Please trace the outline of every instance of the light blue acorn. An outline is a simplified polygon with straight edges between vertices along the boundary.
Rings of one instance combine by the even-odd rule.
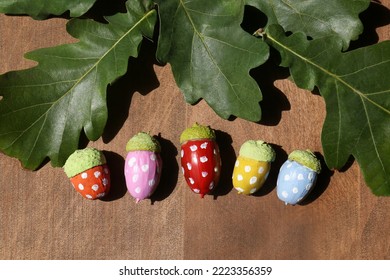
[[[302,201],[314,187],[317,177],[321,170],[321,166],[320,162],[310,150],[296,150],[290,154],[287,161],[281,166],[277,181],[277,194],[278,198],[287,204],[291,204],[294,205]]]

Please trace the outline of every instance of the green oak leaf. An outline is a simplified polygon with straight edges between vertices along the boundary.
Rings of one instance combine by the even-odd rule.
[[[261,110],[259,104],[262,99],[261,92],[255,80],[250,77],[249,70],[263,63],[268,59],[269,51],[267,44],[254,38],[240,27],[243,18],[244,2],[235,0],[216,0],[212,1],[204,0],[193,1],[175,0],[167,1],[157,0],[160,18],[160,34],[157,52],[157,58],[164,63],[170,63],[177,84],[184,94],[186,101],[192,104],[203,98],[211,106],[218,115],[224,118],[228,118],[232,115],[253,121],[258,121],[261,117]]]
[[[61,0],[16,0],[0,0],[0,13],[17,14],[25,14],[30,16],[36,19],[42,19],[46,18],[51,15],[60,15],[68,11],[70,12],[70,16],[75,17],[81,16],[89,10],[97,0],[69,0],[65,1]]]
[[[344,166],[351,154],[355,157],[361,169],[367,184],[376,195],[390,195],[390,79],[386,78],[390,70],[390,40],[345,53],[342,52],[336,38],[330,37],[308,41],[304,33],[296,33],[290,36],[286,36],[284,30],[279,26],[271,25],[268,29],[265,36],[267,41],[281,53],[282,61],[282,66],[289,67],[293,80],[300,87],[311,91],[316,85],[325,99],[327,114],[322,132],[322,144],[326,162],[329,167],[338,169]]]
[[[347,49],[351,40],[356,40],[363,30],[363,26],[359,18],[359,14],[368,8],[371,0],[329,0],[325,1],[321,0],[246,0],[247,4],[255,7],[265,13],[268,18],[268,25],[277,24],[281,25],[286,31],[297,32],[302,32],[313,38],[319,38],[325,36],[333,35],[340,39],[340,43],[343,45],[343,49]]]
[[[71,20],[67,26],[68,33],[78,39],[77,43],[37,50],[27,54],[26,57],[38,62],[38,66],[26,70],[10,72],[0,76],[0,94],[2,98],[0,102],[0,150],[10,156],[18,158],[26,168],[36,169],[46,157],[50,158],[53,166],[62,166],[69,155],[78,148],[80,133],[82,129],[90,140],[95,140],[101,136],[107,120],[106,90],[108,85],[126,72],[129,56],[137,57],[142,36],[152,37],[157,15],[156,11],[150,8],[148,4],[142,4],[138,1],[127,1],[127,13],[118,14],[106,18],[107,24],[100,23],[89,20]]]

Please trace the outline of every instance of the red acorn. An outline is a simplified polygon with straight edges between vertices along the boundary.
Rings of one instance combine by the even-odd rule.
[[[95,199],[104,197],[110,190],[110,171],[106,162],[106,159],[102,151],[92,148],[84,148],[86,149],[77,150],[68,158],[64,166],[64,170],[71,182],[75,190],[81,194],[85,198],[93,200]]]
[[[181,149],[181,164],[184,177],[188,185],[194,193],[200,194],[202,198],[207,194],[209,194],[217,185],[219,180],[221,168],[221,162],[219,150],[216,140],[215,131],[208,126],[203,126],[196,123],[191,127],[184,130],[180,137]]]

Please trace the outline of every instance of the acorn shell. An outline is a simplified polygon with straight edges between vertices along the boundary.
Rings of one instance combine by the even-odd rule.
[[[95,166],[76,175],[70,178],[72,184],[76,191],[80,193],[84,198],[92,200],[104,197],[109,192],[111,183],[110,180],[110,171],[107,164]]]
[[[124,169],[127,188],[132,197],[136,198],[136,202],[148,198],[153,194],[157,187],[159,183],[161,175],[162,165],[162,160],[159,153],[157,153],[150,151],[130,151],[127,155]]]
[[[254,193],[262,187],[268,176],[271,166],[271,162],[260,161],[240,156],[236,160],[232,178],[234,187],[238,192],[240,194],[244,194],[249,195]]]
[[[218,184],[221,170],[221,160],[218,146],[215,140],[208,139],[201,139],[197,140],[190,140],[182,144],[181,149],[181,165],[183,174],[187,184],[193,192],[199,194],[203,199],[204,195],[211,193]]]
[[[277,195],[279,199],[285,202],[285,204],[290,204],[294,205],[300,202],[307,196],[314,186],[317,178],[317,173],[313,170],[294,161],[287,160],[281,167],[279,173],[277,181]]]

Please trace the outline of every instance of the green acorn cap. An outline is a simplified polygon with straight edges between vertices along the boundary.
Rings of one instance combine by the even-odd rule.
[[[292,161],[296,161],[302,165],[307,167],[311,169],[317,173],[321,173],[321,164],[314,154],[314,153],[309,150],[295,150],[289,155],[288,159]]]
[[[82,173],[82,172],[94,167],[102,165],[106,163],[106,159],[103,153],[97,149],[88,147],[88,148],[77,150],[72,154],[68,158],[63,167],[64,171],[69,178],[73,177],[78,174]]]
[[[180,142],[181,144],[190,140],[203,139],[208,139],[215,140],[216,138],[215,131],[208,126],[204,126],[200,125],[196,122],[192,127],[186,128],[182,133],[180,137]]]
[[[147,133],[143,132],[140,132],[134,136],[127,142],[126,149],[127,152],[134,151],[148,151],[155,152],[159,153],[161,151],[161,147],[159,143],[154,137]]]
[[[239,153],[240,156],[264,162],[272,162],[275,160],[276,154],[274,150],[270,145],[265,142],[261,140],[247,140],[241,147]]]

